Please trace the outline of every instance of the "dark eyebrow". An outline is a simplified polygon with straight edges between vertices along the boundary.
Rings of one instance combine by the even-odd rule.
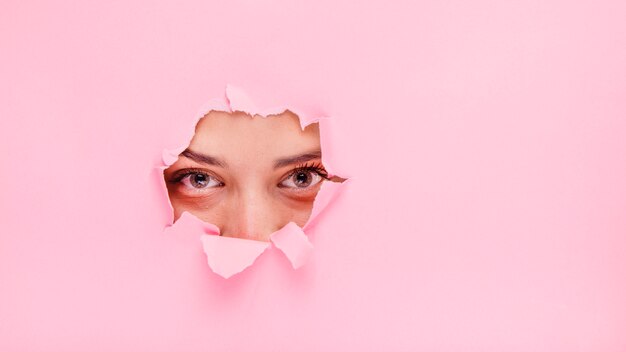
[[[226,163],[218,158],[208,155],[195,152],[189,149],[185,149],[180,155],[188,158],[199,163],[217,166],[219,167],[226,168]]]
[[[304,163],[308,161],[321,158],[321,151],[314,151],[307,153],[298,155],[279,159],[274,162],[274,168],[279,168],[294,164]]]

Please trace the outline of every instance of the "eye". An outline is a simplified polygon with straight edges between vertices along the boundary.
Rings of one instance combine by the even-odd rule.
[[[325,177],[319,171],[310,169],[299,169],[292,173],[279,184],[280,187],[292,188],[301,189],[305,189],[315,185],[322,181]]]
[[[223,183],[206,173],[200,172],[190,172],[182,177],[179,182],[180,182],[188,188],[197,189],[201,190],[204,189],[223,186]]]

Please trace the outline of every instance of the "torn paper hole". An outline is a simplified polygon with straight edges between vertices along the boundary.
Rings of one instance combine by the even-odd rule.
[[[327,124],[328,117],[296,113],[298,109],[285,107],[260,110],[242,90],[228,85],[225,100],[212,100],[197,116],[195,128],[190,128],[187,140],[176,147],[163,152],[163,163],[160,167],[164,174],[161,191],[166,192],[173,215],[169,231],[179,235],[199,235],[210,268],[217,274],[226,278],[236,274],[253,264],[262,253],[273,245],[283,253],[295,269],[304,265],[314,249],[306,234],[306,229],[312,226],[324,208],[331,203],[344,184],[344,179],[330,172],[330,151],[321,148],[328,142],[320,128],[322,119]]]

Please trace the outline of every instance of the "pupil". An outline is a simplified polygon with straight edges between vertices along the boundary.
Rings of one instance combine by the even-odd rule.
[[[296,184],[299,186],[304,187],[308,186],[309,183],[310,185],[311,180],[308,173],[302,172],[295,174],[296,178]]]
[[[195,174],[192,179],[192,183],[194,187],[199,188],[205,187],[207,183],[207,175],[203,174]]]

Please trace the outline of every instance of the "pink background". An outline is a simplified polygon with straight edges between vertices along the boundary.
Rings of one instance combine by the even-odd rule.
[[[0,350],[5,351],[383,351],[625,351],[626,345],[626,10],[624,1],[335,1],[157,1],[10,1],[0,4],[0,98]],[[223,96],[227,82],[242,87],[262,106],[292,104],[327,113],[335,119],[333,152],[352,181],[311,232],[313,259],[296,271],[276,250],[264,254],[246,271],[226,281],[209,270],[199,238],[163,234],[164,206],[155,191],[153,168],[207,99]]]

